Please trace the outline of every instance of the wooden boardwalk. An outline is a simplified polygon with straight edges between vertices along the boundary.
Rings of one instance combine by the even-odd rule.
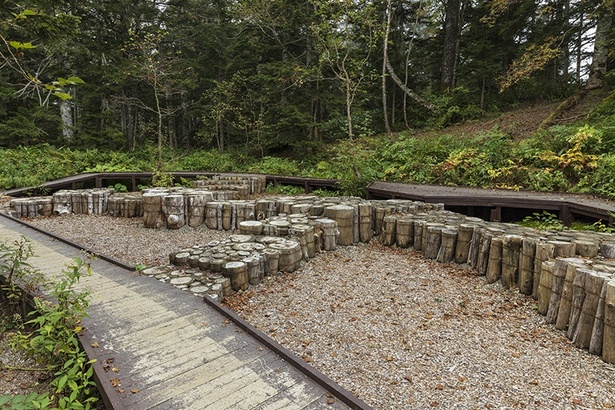
[[[107,406],[117,409],[271,409],[370,408],[359,400],[349,403],[339,399],[250,334],[197,297],[151,278],[143,277],[105,261],[99,259],[92,262],[92,275],[83,279],[79,286],[92,292],[88,319],[84,320],[86,331],[83,344],[89,356],[97,359],[95,367],[99,385],[106,393]],[[4,242],[24,236],[32,240],[35,256],[29,262],[47,275],[57,274],[79,253],[77,249],[4,217],[0,217],[0,241]]]
[[[568,225],[577,217],[589,217],[602,220],[611,223],[615,222],[615,201],[594,197],[564,193],[537,192],[531,191],[518,191],[499,189],[486,189],[467,187],[455,187],[376,181],[370,184],[366,189],[367,199],[386,198],[398,198],[409,199],[432,203],[441,203],[449,207],[478,207],[491,208],[489,217],[490,221],[502,221],[503,211],[510,209],[526,209],[556,211],[563,222]],[[468,213],[457,208],[457,212]]]

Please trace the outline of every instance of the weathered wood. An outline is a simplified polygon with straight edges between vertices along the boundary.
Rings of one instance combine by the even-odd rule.
[[[373,210],[374,211],[373,215],[375,236],[379,236],[381,232],[383,220],[385,216],[391,214],[391,209],[387,206],[375,206]]]
[[[501,281],[503,286],[508,289],[511,289],[518,286],[519,264],[520,255],[523,238],[517,235],[506,235],[503,237],[502,256],[502,272]]]
[[[476,265],[476,269],[479,275],[486,277],[489,258],[490,246],[493,235],[488,229],[480,236],[480,243],[478,249],[478,253]]]
[[[423,220],[415,220],[414,223],[414,235],[413,246],[415,250],[419,251],[423,250],[422,245],[423,241],[422,239],[423,235],[423,231],[425,228],[426,222]]]
[[[337,245],[346,246],[352,244],[354,241],[354,235],[353,231],[354,223],[354,208],[346,205],[334,205],[325,208],[324,213],[324,217],[337,221],[337,228],[339,232],[339,236],[337,240]]]
[[[185,208],[184,199],[183,195],[175,194],[171,194],[163,197],[162,205],[162,209],[165,216],[166,225],[167,229],[179,229],[185,225]]]
[[[566,242],[558,240],[553,240],[548,242],[554,245],[553,256],[554,258],[561,257],[574,257],[576,252],[576,247],[574,243],[570,242]]]
[[[592,336],[590,341],[589,352],[595,355],[602,355],[604,331],[605,300],[608,283],[610,279],[609,275],[600,273],[601,281],[602,281],[596,311],[595,318],[592,330]]]
[[[491,239],[490,244],[489,255],[487,267],[486,276],[487,283],[494,283],[501,279],[502,249],[502,243],[503,241],[501,237],[495,237]]]
[[[254,221],[243,221],[239,223],[239,230],[240,234],[257,235],[261,235],[263,231],[263,224],[261,221],[257,221],[253,220]]]
[[[479,226],[475,226],[473,231],[472,238],[470,242],[468,257],[468,265],[473,268],[476,268],[478,261],[478,254],[479,256],[481,238],[483,234],[483,228]]]
[[[188,220],[188,225],[191,227],[195,227],[199,226],[204,223],[205,215],[205,210],[207,202],[212,201],[213,197],[211,193],[197,192],[186,194],[187,201],[186,201]]]
[[[536,239],[531,237],[524,237],[522,246],[519,277],[519,292],[526,295],[530,295],[533,294],[534,280],[534,263],[536,252]]]
[[[388,215],[384,217],[381,230],[380,237],[380,241],[383,245],[387,246],[391,246],[395,244],[396,240],[396,236],[397,216],[395,215]]]
[[[243,262],[229,262],[224,265],[224,275],[230,278],[231,284],[232,289],[236,291],[244,291],[248,289],[249,285],[249,278],[248,273],[247,264]]]
[[[543,262],[547,261],[552,259],[553,251],[553,245],[548,243],[542,242],[536,242],[536,250],[534,262],[534,278],[533,291],[532,295],[534,299],[538,299],[538,289],[540,285],[541,281],[541,276],[543,269]],[[551,288],[549,284],[549,292]],[[545,312],[541,314],[546,314],[546,310]]]
[[[605,362],[615,364],[615,280],[610,280],[607,285],[605,294],[604,323],[602,357]]]
[[[336,221],[330,219],[324,218],[320,218],[313,221],[318,229],[317,234],[321,237],[320,241],[321,243],[322,249],[328,251],[335,250],[337,246],[337,240],[338,232],[337,225]]]
[[[455,255],[455,262],[459,264],[464,264],[468,262],[469,251],[470,249],[470,245],[473,235],[474,230],[474,226],[469,224],[460,224],[458,228],[457,242],[456,246]]]
[[[265,262],[265,273],[269,275],[277,274],[279,271],[279,264],[280,252],[277,250],[268,248],[263,251]]]
[[[541,265],[541,269],[540,280],[539,285],[537,291],[537,309],[540,314],[545,315],[548,313],[548,309],[550,302],[552,290],[553,282],[553,278],[555,266],[555,262],[551,261],[544,261]]]
[[[584,290],[585,295],[579,317],[571,339],[576,346],[583,349],[588,349],[590,346],[594,324],[597,318],[597,311],[600,298],[600,294],[604,280],[604,275],[596,271],[588,270],[585,277]]]
[[[546,319],[547,323],[555,323],[559,312],[559,308],[561,300],[561,295],[563,290],[565,279],[567,272],[567,262],[563,259],[557,259],[554,266],[551,292]]]
[[[407,248],[413,244],[414,238],[414,220],[410,217],[397,217],[396,234],[396,245],[401,248]]]
[[[562,290],[558,312],[555,323],[555,327],[560,330],[565,330],[568,328],[572,304],[573,292],[573,284],[577,269],[581,266],[566,261],[566,270]]]
[[[615,242],[604,242],[600,244],[600,253],[604,258],[611,259],[615,259]],[[55,212],[55,207],[54,209],[54,214]]]
[[[442,226],[435,224],[430,224],[429,222],[426,226],[426,240],[424,243],[425,245],[423,250],[424,252],[424,257],[428,259],[436,259],[438,252],[440,248],[442,237]]]
[[[576,254],[580,256],[589,258],[593,258],[597,256],[599,252],[599,243],[587,240],[574,240],[575,248],[576,250]]]
[[[143,193],[143,211],[144,209],[143,219],[144,227],[147,228],[158,229],[166,226],[163,213],[162,212],[162,199],[167,193],[165,192],[147,192]]]
[[[437,262],[446,263],[453,262],[455,258],[455,250],[456,242],[458,231],[456,227],[447,227],[441,230],[441,245],[436,258]]]
[[[360,241],[364,243],[369,242],[372,238],[374,234],[373,206],[368,202],[363,202],[359,204],[359,233]]]
[[[574,335],[576,334],[586,293],[585,290],[585,285],[586,279],[590,272],[588,269],[582,268],[578,268],[573,279],[573,290],[571,307],[567,333],[569,339],[574,341]],[[589,339],[588,337],[586,349],[589,345]]]

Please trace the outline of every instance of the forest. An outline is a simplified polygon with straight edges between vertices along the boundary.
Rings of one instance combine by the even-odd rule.
[[[155,0],[134,2],[125,0],[30,0],[26,2],[4,0],[0,9],[0,145],[2,149],[0,188],[36,182],[11,171],[27,163],[22,156],[34,155],[34,167],[48,177],[63,173],[37,163],[35,159],[63,157],[63,172],[91,170],[159,169],[208,167],[212,170],[251,170],[342,177],[347,173],[356,187],[369,178],[388,178],[433,183],[484,185],[537,189],[569,189],[578,184],[598,156],[612,154],[610,139],[613,132],[613,32],[614,0]],[[425,171],[431,176],[402,171],[409,166],[399,154],[427,150],[441,140],[412,143],[409,139],[417,129],[438,129],[459,123],[466,123],[525,106],[572,99],[599,92],[598,110],[567,131],[550,131],[546,124],[535,140],[555,139],[554,146],[526,149],[527,158],[507,158],[499,152],[502,164],[489,174],[489,161],[479,156],[481,147],[470,148],[453,137],[445,150],[428,158],[427,163],[443,169]],[[500,182],[503,167],[541,169],[547,163],[557,181],[530,185],[522,175]],[[440,177],[453,169],[468,156],[485,164],[484,177],[475,181]],[[492,136],[472,136],[493,145],[505,139],[509,151],[520,142],[502,130],[493,129]],[[586,157],[580,159],[585,169],[575,168],[569,157],[575,149]],[[342,160],[346,169],[335,169],[333,162]],[[138,163],[145,157],[154,157],[155,163]],[[578,174],[571,179],[565,166]],[[399,151],[386,153],[396,143]]]

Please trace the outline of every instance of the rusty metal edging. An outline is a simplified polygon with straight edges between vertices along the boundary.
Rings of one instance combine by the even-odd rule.
[[[362,410],[371,410],[373,408],[365,403],[357,397],[322,373],[302,360],[291,351],[287,349],[261,331],[253,326],[229,309],[221,305],[220,303],[209,296],[205,294],[204,299],[205,303],[212,307],[225,316],[268,348],[277,354],[294,367],[331,393],[335,397],[353,409]]]

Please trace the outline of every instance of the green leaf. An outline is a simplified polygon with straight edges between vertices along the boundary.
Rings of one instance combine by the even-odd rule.
[[[67,79],[67,81],[74,85],[81,84],[85,84],[85,81],[83,80],[79,77],[75,76],[72,76]]]
[[[71,95],[70,94],[57,91],[56,90],[53,94],[58,97],[62,100],[64,101],[72,99]]]
[[[12,47],[18,50],[25,49],[33,49],[38,47],[29,42],[25,43],[23,43],[15,41],[10,41],[9,43],[11,47]]]

